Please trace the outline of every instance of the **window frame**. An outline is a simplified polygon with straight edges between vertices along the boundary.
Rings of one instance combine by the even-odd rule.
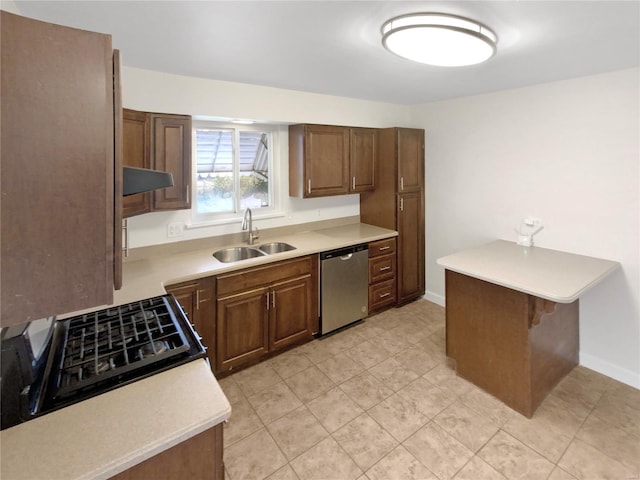
[[[242,220],[244,212],[240,207],[240,199],[238,193],[240,189],[240,163],[238,154],[239,150],[239,131],[255,131],[265,133],[269,136],[268,162],[269,192],[270,206],[252,209],[254,219],[282,216],[281,207],[281,188],[279,184],[279,172],[277,167],[280,163],[278,159],[280,155],[279,134],[280,130],[279,125],[255,123],[251,124],[236,124],[228,122],[197,120],[192,121],[192,183],[194,187],[191,194],[192,199],[191,218],[193,225],[202,226],[231,223]],[[196,133],[198,129],[216,129],[233,131],[233,160],[234,208],[234,212],[202,213],[198,212],[197,161],[197,138]]]

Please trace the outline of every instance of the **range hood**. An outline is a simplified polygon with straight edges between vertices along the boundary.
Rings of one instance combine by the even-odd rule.
[[[170,187],[174,185],[172,174],[167,172],[141,168],[129,167],[124,166],[123,169],[123,196],[133,195],[134,194],[147,192],[162,188]]]

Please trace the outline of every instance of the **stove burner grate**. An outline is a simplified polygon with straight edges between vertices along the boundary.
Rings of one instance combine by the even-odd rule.
[[[79,316],[63,321],[67,326],[60,352],[54,398],[63,398],[106,380],[115,378],[172,357],[181,355],[189,350],[190,345],[168,300],[174,297],[164,295]]]

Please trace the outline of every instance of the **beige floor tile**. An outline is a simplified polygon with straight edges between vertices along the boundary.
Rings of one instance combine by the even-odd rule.
[[[568,434],[564,432],[554,424],[547,421],[545,417],[540,417],[536,411],[533,418],[529,419],[521,415],[515,415],[501,428],[507,433],[542,455],[551,462],[556,463],[569,445],[573,438],[573,433]]]
[[[463,395],[469,392],[471,389],[476,388],[474,385],[462,378],[457,376],[454,369],[449,362],[438,365],[424,375],[422,376],[427,380],[443,389],[447,389],[457,396]]]
[[[604,392],[601,388],[595,388],[588,384],[584,384],[579,380],[571,376],[567,376],[553,389],[553,394],[566,402],[571,404],[583,411],[590,412],[597,403]]]
[[[620,396],[610,392],[606,392],[600,399],[590,414],[604,421],[617,428],[624,430],[627,434],[640,435],[640,398],[637,403],[630,403],[631,397]]]
[[[361,374],[347,381],[340,384],[339,388],[342,390],[363,409],[367,410],[381,402],[393,394],[393,390],[386,386],[370,373],[365,371]]]
[[[284,380],[294,393],[305,403],[317,397],[330,389],[335,387],[335,383],[314,365]]]
[[[404,447],[441,480],[447,480],[452,478],[473,456],[473,452],[471,451],[433,422],[430,422],[410,437],[403,443]]]
[[[272,423],[267,428],[269,432],[287,458],[291,460],[316,444],[329,435],[329,434],[322,426],[309,410],[305,406],[301,406]]]
[[[340,353],[324,361],[317,364],[317,367],[331,379],[334,383],[339,384],[361,373],[365,370],[365,367],[351,357],[344,353]]]
[[[398,391],[398,395],[408,402],[426,417],[430,419],[437,415],[454,402],[457,398],[450,391],[441,389],[424,378],[420,377]]]
[[[368,415],[364,413],[339,429],[333,433],[333,437],[351,457],[362,470],[368,469],[397,446],[398,442]]]
[[[507,433],[500,431],[482,448],[478,454],[482,459],[508,478],[515,480],[545,480],[549,475],[554,467],[554,465],[543,457]]]
[[[370,368],[368,371],[392,390],[397,391],[410,383],[419,377],[419,375],[412,371],[407,369],[403,364],[394,358],[390,358]]]
[[[572,378],[578,381],[579,384],[591,391],[603,393],[611,387],[614,381],[608,377],[578,364],[567,376],[568,378]]]
[[[412,346],[413,344],[405,337],[396,333],[391,329],[382,334],[375,338],[375,344],[380,345],[387,351],[391,354],[395,354],[403,350]]]
[[[232,412],[228,422],[224,424],[224,433],[223,437],[225,448],[230,445],[246,437],[264,427],[263,423],[255,412],[247,399],[244,396],[231,403],[232,407]]]
[[[590,415],[576,435],[576,438],[596,448],[609,457],[625,465],[633,471],[635,475],[640,475],[640,435],[635,435],[628,433],[624,430],[602,420],[598,416]]]
[[[226,448],[224,454],[224,459],[225,467],[228,471],[230,477],[234,480],[250,480],[263,479],[275,472],[286,464],[287,460],[279,449],[274,441],[265,429],[261,429],[248,437]]]
[[[381,460],[366,472],[367,476],[370,480],[438,480],[436,476],[416,459],[407,449],[402,446],[398,446]]]
[[[301,346],[297,348],[301,353],[305,354],[308,359],[315,364],[330,358],[333,354],[328,347],[328,344],[322,340],[315,340]]]
[[[268,424],[276,420],[286,414],[302,405],[300,400],[284,382],[280,382],[248,397],[249,401],[263,423]]]
[[[414,346],[401,351],[394,355],[394,358],[400,362],[405,368],[421,376],[428,372],[438,364],[439,360],[436,355],[431,354],[418,347]]]
[[[355,331],[366,340],[371,339],[385,332],[386,330],[377,325],[369,319],[365,319],[362,323],[353,327],[354,332]]]
[[[361,476],[363,472],[344,451],[333,438],[328,437],[295,459],[290,464],[295,472],[301,479],[308,480],[354,480]]]
[[[308,403],[307,406],[324,427],[330,433],[335,431],[358,416],[363,413],[363,409],[354,402],[340,389],[336,387],[326,392]]]
[[[548,479],[549,480],[578,480],[574,476],[565,471],[559,467],[555,467]]]
[[[637,478],[637,474],[624,465],[612,459],[593,447],[579,440],[574,440],[558,463],[558,466],[575,477],[580,480],[632,480]]]
[[[616,381],[612,381],[609,389],[605,392],[604,396],[613,397],[618,402],[624,403],[628,407],[640,410],[640,390],[634,388]]]
[[[486,417],[469,408],[460,401],[456,401],[435,417],[433,421],[441,427],[448,433],[472,451],[476,452],[488,442],[495,434],[498,430],[498,426]]]
[[[265,479],[268,480],[300,480],[288,463],[283,467]]]
[[[394,394],[368,411],[369,415],[372,417],[398,441],[402,442],[428,422],[428,418],[423,415],[408,402],[404,400],[399,395]]]
[[[258,392],[283,380],[270,365],[266,362],[251,367],[234,374],[233,379],[245,395],[250,396]]]
[[[369,368],[374,366],[389,358],[392,355],[385,349],[383,345],[376,343],[376,339],[371,339],[351,348],[344,353],[355,361],[361,364],[366,368]]]
[[[468,407],[485,416],[499,426],[503,425],[514,415],[518,414],[508,407],[502,402],[488,393],[485,392],[479,388],[475,387],[464,394],[460,396],[460,400]]]
[[[319,342],[325,343],[325,347],[332,355],[336,355],[345,351],[365,341],[365,339],[356,332],[350,329],[345,330],[319,340]]]
[[[498,472],[477,456],[474,456],[454,477],[455,480],[508,480],[502,474]]]
[[[284,353],[268,360],[268,364],[284,379],[288,378],[312,366],[313,364],[305,354],[299,348]]]

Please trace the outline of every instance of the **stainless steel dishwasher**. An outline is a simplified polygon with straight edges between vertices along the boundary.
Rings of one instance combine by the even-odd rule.
[[[321,300],[320,304],[321,312],[321,335],[326,334],[363,318],[368,314],[368,244],[361,244],[325,252],[320,254],[321,273]]]

